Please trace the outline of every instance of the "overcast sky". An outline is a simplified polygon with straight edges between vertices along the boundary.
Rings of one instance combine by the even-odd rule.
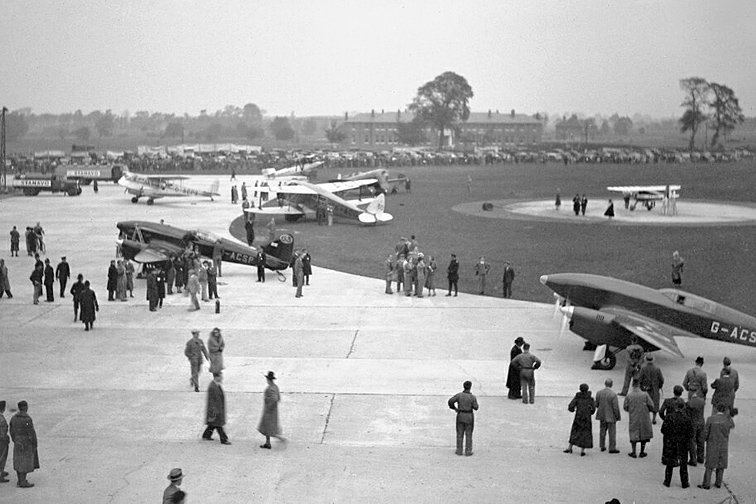
[[[229,104],[255,103],[269,115],[335,115],[353,111],[405,109],[420,86],[446,70],[463,75],[473,88],[472,110],[515,110],[522,113],[647,114],[656,117],[680,116],[683,95],[678,80],[695,75],[733,88],[747,116],[756,116],[756,0],[537,1],[361,0],[225,0],[216,2],[188,0],[4,0],[0,13],[0,104],[12,110],[30,106],[36,114],[113,109],[114,113],[143,110],[195,115],[203,108],[211,113]]]

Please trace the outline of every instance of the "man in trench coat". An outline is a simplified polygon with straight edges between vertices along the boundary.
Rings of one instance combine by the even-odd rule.
[[[207,391],[206,416],[206,422],[207,426],[202,436],[203,440],[212,440],[212,434],[214,430],[217,430],[220,437],[221,444],[230,445],[228,438],[223,428],[226,422],[226,408],[225,395],[222,386],[222,373],[218,372],[213,374],[213,380],[209,385]]]
[[[715,487],[720,488],[722,484],[724,470],[728,465],[728,448],[730,431],[735,427],[734,422],[730,416],[726,413],[727,405],[720,403],[717,406],[717,413],[709,417],[706,422],[704,429],[704,434],[706,441],[706,452],[705,471],[703,481],[698,487],[704,489],[710,489],[712,471],[716,471]]]
[[[13,458],[13,465],[18,477],[17,486],[20,488],[30,488],[35,485],[27,481],[26,476],[29,473],[40,468],[37,446],[37,438],[31,417],[28,414],[28,404],[25,400],[18,403],[18,412],[11,418],[10,425],[10,435],[14,443]]]
[[[642,457],[646,457],[645,446],[653,437],[653,430],[649,415],[649,412],[655,409],[654,404],[649,394],[639,389],[639,381],[635,378],[632,383],[632,389],[624,399],[623,409],[628,412],[629,419],[628,423],[629,429],[629,436],[632,446],[632,450],[629,456],[633,458]],[[641,445],[639,454],[636,453],[636,446],[639,441]]]

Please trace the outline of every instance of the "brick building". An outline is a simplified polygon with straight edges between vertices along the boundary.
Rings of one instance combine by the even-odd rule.
[[[541,142],[543,125],[539,117],[516,113],[513,109],[511,113],[503,114],[497,112],[471,112],[467,121],[460,124],[460,134],[456,135],[454,131],[445,131],[445,147],[456,148],[464,145],[493,146],[504,148],[535,145]],[[389,113],[372,111],[347,118],[341,126],[347,137],[345,143],[351,148],[371,150],[387,150],[402,146],[397,137],[397,123],[409,121],[413,118],[411,113],[398,111]],[[438,132],[429,127],[425,133],[428,140],[425,146],[434,147],[438,146]]]

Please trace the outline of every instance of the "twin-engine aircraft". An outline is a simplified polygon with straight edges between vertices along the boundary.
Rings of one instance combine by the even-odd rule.
[[[292,180],[275,188],[276,198],[268,200],[257,207],[245,211],[258,215],[279,215],[283,214],[288,221],[295,221],[305,216],[307,212],[315,212],[319,206],[323,207],[330,206],[334,216],[356,220],[362,224],[373,224],[389,222],[393,219],[392,215],[385,212],[385,196],[377,179],[373,178],[366,179],[333,181],[319,184],[314,184],[300,180]],[[346,200],[347,195],[356,191],[359,195],[357,199]]]
[[[186,230],[163,224],[144,221],[122,221],[116,224],[120,232],[118,243],[123,256],[140,263],[159,263],[180,256],[189,248],[194,248],[203,257],[212,258],[214,246],[219,240],[223,250],[222,261],[253,266],[257,266],[257,257],[259,250],[228,239],[218,237],[209,232],[198,230]],[[262,248],[266,255],[265,267],[279,274],[289,266],[292,255],[294,241],[292,234],[282,234],[280,237]]]
[[[631,344],[632,337],[636,336],[647,351],[663,350],[678,357],[684,357],[675,340],[676,337],[698,337],[756,347],[756,318],[705,298],[675,288],[654,289],[630,282],[597,275],[572,273],[541,275],[540,282],[554,291],[561,302],[561,311],[569,320],[570,330],[596,346],[593,369],[611,370],[616,364],[616,354]]]
[[[655,186],[617,186],[607,187],[607,190],[614,192],[621,192],[624,197],[630,197],[633,201],[628,209],[635,210],[638,203],[646,207],[649,211],[654,208],[656,201],[668,202],[679,198],[680,185],[659,185]]]
[[[219,180],[215,180],[207,190],[196,189],[184,186],[184,181],[193,179],[187,176],[167,175],[145,175],[124,171],[123,176],[118,180],[118,184],[125,188],[126,192],[134,195],[131,200],[135,205],[140,198],[147,198],[147,205],[153,205],[155,199],[166,197],[185,197],[189,196],[202,197],[209,197],[212,201],[215,196],[220,196],[219,190]]]

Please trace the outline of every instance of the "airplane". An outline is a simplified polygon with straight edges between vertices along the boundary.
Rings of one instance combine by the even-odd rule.
[[[278,215],[283,214],[287,221],[295,221],[305,216],[307,211],[315,212],[319,205],[326,204],[332,208],[334,216],[357,220],[362,224],[373,224],[389,222],[393,219],[392,215],[385,212],[385,197],[376,179],[363,179],[348,181],[337,181],[315,184],[299,180],[292,180],[276,188],[276,199],[268,200],[260,206],[245,210],[255,215],[263,215],[267,214]],[[344,200],[346,194],[354,191],[359,191],[360,196],[358,200]]]
[[[283,177],[302,176],[306,176],[324,164],[324,161],[313,161],[309,158],[304,158],[305,162],[300,163],[300,162],[293,166],[276,170],[273,168],[266,168],[262,169],[262,173],[265,178],[272,179]]]
[[[404,184],[407,177],[403,174],[399,174],[395,177],[392,178],[388,170],[378,168],[370,171],[354,173],[340,178],[334,181],[345,181],[371,179],[376,179],[382,191],[388,194],[395,194],[397,185],[404,187]]]
[[[614,192],[619,192],[623,193],[623,197],[629,197],[633,199],[633,202],[629,208],[633,212],[639,202],[649,210],[653,209],[656,201],[660,201],[664,202],[665,200],[673,202],[679,197],[680,185],[658,185],[656,186],[619,186],[607,187],[607,190]]]
[[[183,254],[187,247],[194,247],[202,257],[212,258],[215,243],[219,240],[223,248],[222,261],[227,262],[256,266],[258,249],[200,230],[186,230],[159,223],[144,221],[122,221],[117,223],[119,234],[118,244],[123,257],[139,263],[160,263]],[[282,234],[280,237],[262,248],[266,255],[265,267],[277,273],[280,280],[285,278],[281,272],[289,266],[292,255],[294,241],[292,234]]]
[[[675,340],[676,337],[698,337],[756,347],[756,318],[700,296],[674,288],[653,289],[645,286],[605,276],[576,273],[541,275],[540,282],[555,292],[561,311],[569,322],[570,330],[596,346],[592,369],[609,370],[616,365],[616,354],[631,344],[632,337],[636,336],[646,351],[662,350],[679,357],[684,357]]]
[[[185,197],[189,196],[208,197],[213,201],[214,196],[220,196],[218,190],[220,181],[216,179],[207,190],[203,190],[185,187],[183,181],[192,178],[187,176],[167,175],[145,175],[135,173],[125,170],[122,176],[118,181],[118,184],[125,188],[126,192],[134,195],[131,200],[135,205],[141,197],[146,197],[148,206],[154,204],[154,200],[163,197]]]

